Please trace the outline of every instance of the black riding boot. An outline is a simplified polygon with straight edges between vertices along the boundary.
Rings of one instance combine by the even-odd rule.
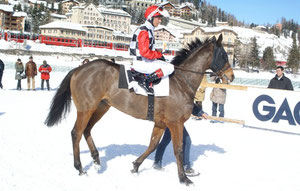
[[[146,90],[146,92],[153,94],[154,92],[154,90],[152,86],[149,85],[156,80],[160,79],[163,75],[162,71],[160,70],[162,69],[160,69],[156,71],[147,76],[144,77],[146,78],[142,78],[138,83],[140,86]]]

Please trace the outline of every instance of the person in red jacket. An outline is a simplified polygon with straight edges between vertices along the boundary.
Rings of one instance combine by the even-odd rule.
[[[161,52],[155,50],[154,28],[158,26],[162,21],[162,17],[170,15],[166,11],[162,9],[164,8],[154,5],[147,8],[144,15],[146,19],[145,23],[142,25],[135,31],[131,41],[130,48],[130,55],[134,57],[133,64],[133,68],[137,71],[143,73],[150,74],[143,78],[137,83],[149,93],[154,93],[152,88],[150,84],[154,81],[168,75],[172,74],[174,71],[174,67],[172,64],[165,62],[165,59]]]
[[[50,74],[49,74],[52,70],[51,66],[47,64],[48,63],[44,60],[42,65],[39,68],[39,72],[41,72],[41,90],[45,89],[44,88],[44,81],[46,80],[48,92],[50,89],[49,81],[50,77]]]

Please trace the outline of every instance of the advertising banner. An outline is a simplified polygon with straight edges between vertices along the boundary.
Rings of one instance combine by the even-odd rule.
[[[270,89],[248,88],[246,95],[246,107],[244,115],[245,125],[250,126],[257,127],[266,128],[274,130],[291,132],[296,133],[300,133],[300,92]]]

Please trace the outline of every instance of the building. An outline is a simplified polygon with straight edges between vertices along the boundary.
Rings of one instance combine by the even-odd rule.
[[[90,25],[101,26],[113,29],[117,31],[120,31],[124,33],[130,33],[130,29],[131,17],[128,13],[122,10],[116,9],[111,9],[103,7],[104,6],[97,7],[93,4],[91,3],[85,6],[78,6],[72,7],[72,11],[67,14],[66,13],[67,19],[67,21],[84,25]]]
[[[125,0],[99,0],[99,4],[102,5],[104,5],[106,7],[111,8],[126,9],[126,5]]]
[[[167,10],[170,15],[172,16],[177,14],[179,13],[176,13],[177,8],[176,10],[176,8],[172,3],[168,2],[164,2],[159,5],[161,6],[166,10]]]
[[[25,19],[27,16],[28,15],[24,12],[14,12],[13,10],[13,6],[11,5],[5,5],[1,4],[0,7],[0,26],[2,30],[16,31],[23,32],[24,32],[25,20]]]
[[[75,23],[71,23],[59,21],[55,21],[44,25],[40,26],[41,35],[57,37],[72,38],[76,38],[85,39],[88,31],[82,27],[82,25]]]
[[[43,4],[44,7],[48,7],[48,9],[52,9],[56,11],[58,10],[58,5],[59,7],[58,3],[55,2],[49,3],[47,1],[33,0],[26,0],[28,1],[28,5],[32,7],[34,7],[36,4],[39,9],[42,4]]]
[[[75,0],[65,0],[60,2],[61,4],[62,10],[62,14],[66,14],[68,12],[73,8],[71,7],[78,6],[79,6],[79,2]]]
[[[66,21],[67,17],[64,15],[57,14],[53,13],[50,14],[51,19],[50,17],[50,22],[59,21]]]
[[[175,35],[174,35],[168,30],[164,27],[160,27],[156,29],[155,28],[154,34],[156,42],[157,41],[173,42],[175,42],[175,37],[176,39]]]
[[[85,39],[90,40],[94,40],[108,42],[112,42],[113,40],[113,34],[114,30],[109,28],[99,26],[87,25],[83,25],[83,28],[87,30],[87,34]]]
[[[98,9],[104,18],[103,22],[102,23],[103,26],[111,28],[117,31],[120,31],[124,33],[130,33],[131,15],[124,11],[119,9],[110,9],[103,7],[99,7]]]
[[[177,8],[179,11],[181,17],[186,17],[191,18],[192,16],[192,8],[190,6],[186,5],[183,5]]]
[[[228,22],[226,22],[216,21],[216,27],[223,26],[229,26]]]
[[[159,4],[163,2],[163,0],[124,0],[125,2],[126,7],[128,8],[135,9],[144,10],[148,7],[155,4]]]
[[[170,17],[169,19],[169,23],[173,24],[173,25],[181,27],[181,28],[193,30],[194,29],[197,27],[203,27],[207,25],[205,24],[204,24],[194,21],[190,21],[179,18],[174,17]]]
[[[103,15],[102,15],[94,4],[91,3],[85,6],[84,5],[76,6],[72,7],[72,9],[70,13],[66,14],[67,18],[67,22],[76,23],[83,25],[94,25],[98,26],[102,25],[104,19]]]
[[[223,36],[223,40],[222,43],[224,48],[228,55],[228,57],[230,64],[233,64],[234,54],[235,43],[237,39],[237,33],[227,28],[223,28],[219,27],[211,28],[197,27],[190,33],[186,33],[182,36],[184,36],[184,44],[186,44],[194,40],[197,38],[201,39],[203,41],[208,38],[210,38],[214,35],[217,39],[220,34],[224,35]]]
[[[160,4],[160,6],[161,6],[169,12],[170,16],[177,17],[182,17],[191,18],[193,13],[193,9],[189,5],[185,4],[180,5],[180,6],[172,4],[172,3],[168,1]]]

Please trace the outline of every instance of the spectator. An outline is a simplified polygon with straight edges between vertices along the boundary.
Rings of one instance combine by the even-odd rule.
[[[213,89],[211,93],[210,98],[212,102],[212,116],[217,116],[217,109],[219,106],[219,117],[224,117],[224,106],[226,99],[226,89],[218,88],[213,88]],[[215,76],[211,76],[211,80],[213,81],[214,79],[216,84],[220,83],[221,79]],[[218,121],[213,120],[210,122],[214,123]]]
[[[191,163],[189,159],[190,155],[191,141],[191,139],[185,127],[184,126],[183,139],[183,163],[185,172],[187,176],[195,176],[200,174],[198,173],[196,173],[191,167]],[[158,170],[162,169],[162,160],[164,152],[167,146],[170,142],[171,140],[171,136],[170,132],[168,128],[166,128],[165,132],[162,139],[159,144],[156,151],[155,156],[154,163],[153,167]],[[207,119],[208,115],[204,112],[202,110],[198,113],[201,113],[201,116],[206,119]]]
[[[25,73],[27,77],[27,86],[29,91],[30,89],[30,83],[32,80],[32,90],[35,90],[35,77],[37,74],[37,69],[36,64],[37,63],[33,62],[33,58],[31,55],[29,58],[29,62],[26,63]]]
[[[17,80],[18,80],[17,86],[17,90],[21,90],[21,85],[22,75],[24,71],[24,68],[23,63],[22,63],[20,58],[18,58],[16,63],[15,66],[16,71],[15,78]]]
[[[50,77],[50,74],[49,74],[52,70],[51,66],[47,64],[48,63],[44,60],[42,65],[39,68],[39,72],[41,72],[41,90],[45,89],[44,88],[44,81],[46,80],[48,92],[50,89],[49,81]]]
[[[0,60],[0,88],[3,89],[2,78],[5,67],[5,66],[1,59]]]
[[[282,66],[278,66],[276,70],[276,74],[274,78],[272,78],[268,86],[268,88],[280,89],[287,90],[294,90],[290,79],[285,76],[283,72],[284,68]]]
[[[205,95],[206,86],[204,85],[207,83],[207,79],[205,74],[200,85],[197,91],[195,96],[195,100],[194,100],[195,102],[192,114],[193,115],[197,117],[200,117],[201,115],[200,111],[202,111],[203,110],[202,103],[204,101]],[[196,118],[197,120],[201,120],[201,118]]]

